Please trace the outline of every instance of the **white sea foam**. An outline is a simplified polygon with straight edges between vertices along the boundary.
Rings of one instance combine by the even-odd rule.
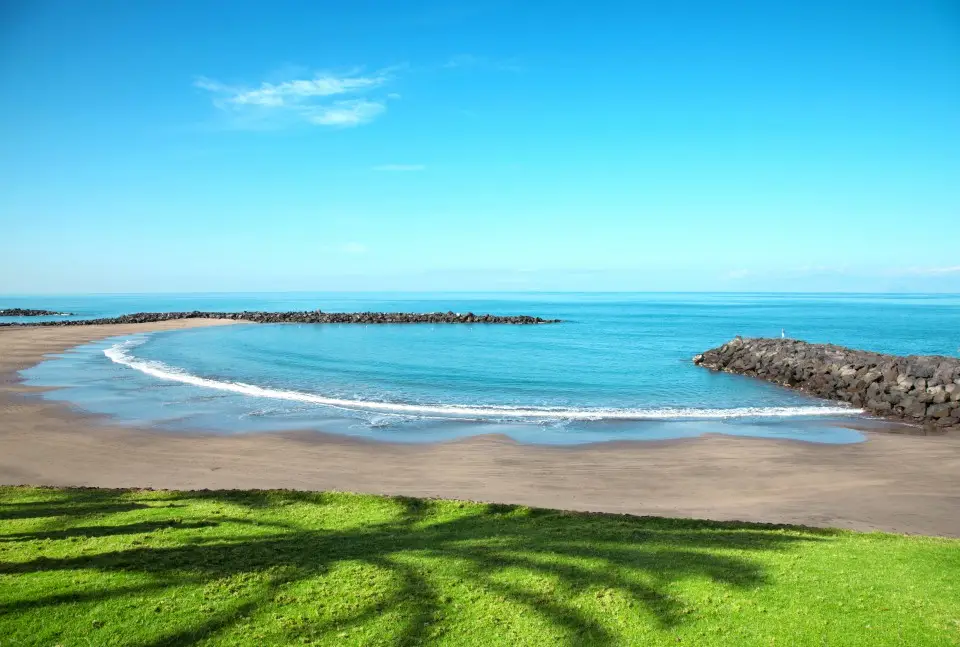
[[[856,415],[864,411],[847,406],[801,406],[718,408],[690,408],[674,407],[652,408],[590,408],[574,409],[554,407],[475,406],[454,404],[442,405],[427,405],[340,399],[307,392],[267,388],[249,384],[216,380],[200,377],[157,361],[136,358],[130,353],[131,349],[143,343],[146,339],[130,339],[112,346],[104,351],[105,356],[115,362],[159,379],[255,397],[316,404],[346,410],[421,417],[450,417],[474,419],[583,420],[614,420],[720,419],[766,417],[795,417]]]

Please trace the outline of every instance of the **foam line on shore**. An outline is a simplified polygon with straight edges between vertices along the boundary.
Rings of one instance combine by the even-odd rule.
[[[659,420],[757,418],[762,417],[790,418],[795,417],[858,415],[862,410],[844,406],[745,407],[726,409],[664,407],[645,409],[572,409],[556,407],[533,407],[450,405],[427,405],[340,399],[307,392],[268,388],[244,383],[215,380],[194,375],[161,362],[136,358],[130,351],[144,342],[146,338],[135,338],[118,343],[104,350],[104,355],[114,362],[159,379],[255,397],[310,403],[347,410],[409,416],[445,418],[449,417],[486,420],[495,419],[549,420]]]

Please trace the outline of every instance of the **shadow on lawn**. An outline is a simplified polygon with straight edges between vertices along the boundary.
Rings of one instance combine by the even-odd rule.
[[[202,584],[238,575],[265,575],[262,589],[199,623],[146,645],[188,645],[212,637],[251,614],[278,604],[286,586],[322,575],[341,562],[364,563],[391,574],[399,584],[384,597],[362,606],[349,617],[337,617],[324,627],[315,623],[291,631],[285,639],[316,638],[370,621],[393,609],[405,624],[396,628],[394,644],[421,644],[431,639],[436,621],[442,620],[443,584],[451,584],[449,573],[438,578],[429,565],[431,558],[455,561],[455,578],[521,606],[563,630],[570,644],[612,644],[618,639],[593,616],[558,596],[500,577],[504,568],[550,578],[573,594],[612,590],[633,600],[638,615],[646,611],[664,628],[683,623],[686,604],[668,595],[670,583],[693,576],[744,589],[763,585],[768,581],[760,565],[742,556],[743,552],[780,550],[802,541],[818,541],[834,531],[784,527],[794,533],[772,533],[776,527],[751,524],[573,514],[496,505],[468,509],[462,517],[433,521],[434,502],[394,497],[400,513],[390,521],[338,531],[268,525],[266,533],[247,536],[197,536],[177,545],[137,546],[105,553],[52,558],[42,557],[23,563],[0,563],[0,575],[92,569],[101,572],[138,573],[154,577],[154,584],[20,601],[0,607],[0,615],[68,602],[100,601],[180,584]],[[168,497],[183,504],[198,499],[259,508],[285,503],[326,504],[323,493],[189,492]],[[90,509],[117,512],[151,506],[127,503],[119,490],[98,495],[83,490],[74,504],[68,491],[64,500],[35,505],[88,515]],[[75,536],[106,536],[147,532],[161,523],[141,523],[97,528],[95,535],[87,528],[19,535],[23,540]],[[249,521],[216,517],[216,521],[182,524],[180,530]],[[0,514],[29,510],[30,506],[0,506]],[[711,552],[719,549],[738,550],[738,554]],[[410,557],[427,560],[411,565]]]
[[[34,502],[0,503],[0,521],[5,520],[60,517],[74,519],[98,515],[140,510],[150,507],[156,507],[122,498],[131,491],[89,488],[68,489],[68,497]],[[53,488],[36,488],[42,491],[61,492]],[[183,503],[170,503],[168,507],[183,507]]]
[[[181,530],[214,527],[219,524],[212,521],[201,521],[187,522],[174,520],[172,521],[144,522],[129,524],[121,526],[101,526],[77,527],[61,530],[41,531],[0,535],[0,543],[5,542],[55,540],[60,540],[78,538],[91,538],[150,533],[161,530]]]

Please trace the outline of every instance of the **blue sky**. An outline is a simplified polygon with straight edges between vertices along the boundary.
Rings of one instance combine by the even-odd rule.
[[[960,9],[955,1],[590,3],[470,2],[53,2],[3,2],[0,15],[0,292],[327,290],[627,290],[960,291]]]

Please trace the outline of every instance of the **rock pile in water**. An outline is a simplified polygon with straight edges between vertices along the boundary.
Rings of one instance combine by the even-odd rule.
[[[70,316],[71,313],[51,311],[47,310],[35,309],[12,308],[8,309],[0,309],[0,316],[17,317],[48,316]]]
[[[0,323],[0,326],[66,326],[141,323],[149,323],[183,319],[207,318],[212,319],[224,319],[256,323],[351,324],[408,324],[417,323],[454,324],[477,323],[525,325],[560,322],[560,320],[521,315],[502,316],[498,315],[466,313],[390,313],[384,312],[326,313],[318,310],[299,312],[265,312],[261,311],[227,312],[206,312],[202,311],[130,314],[112,318],[49,321],[25,323]]]
[[[834,345],[814,344],[788,339],[738,338],[694,357],[695,364],[716,370],[756,377],[825,398],[847,402],[876,415],[941,428],[953,428],[960,432],[960,359],[941,356],[897,356],[854,350]]]

